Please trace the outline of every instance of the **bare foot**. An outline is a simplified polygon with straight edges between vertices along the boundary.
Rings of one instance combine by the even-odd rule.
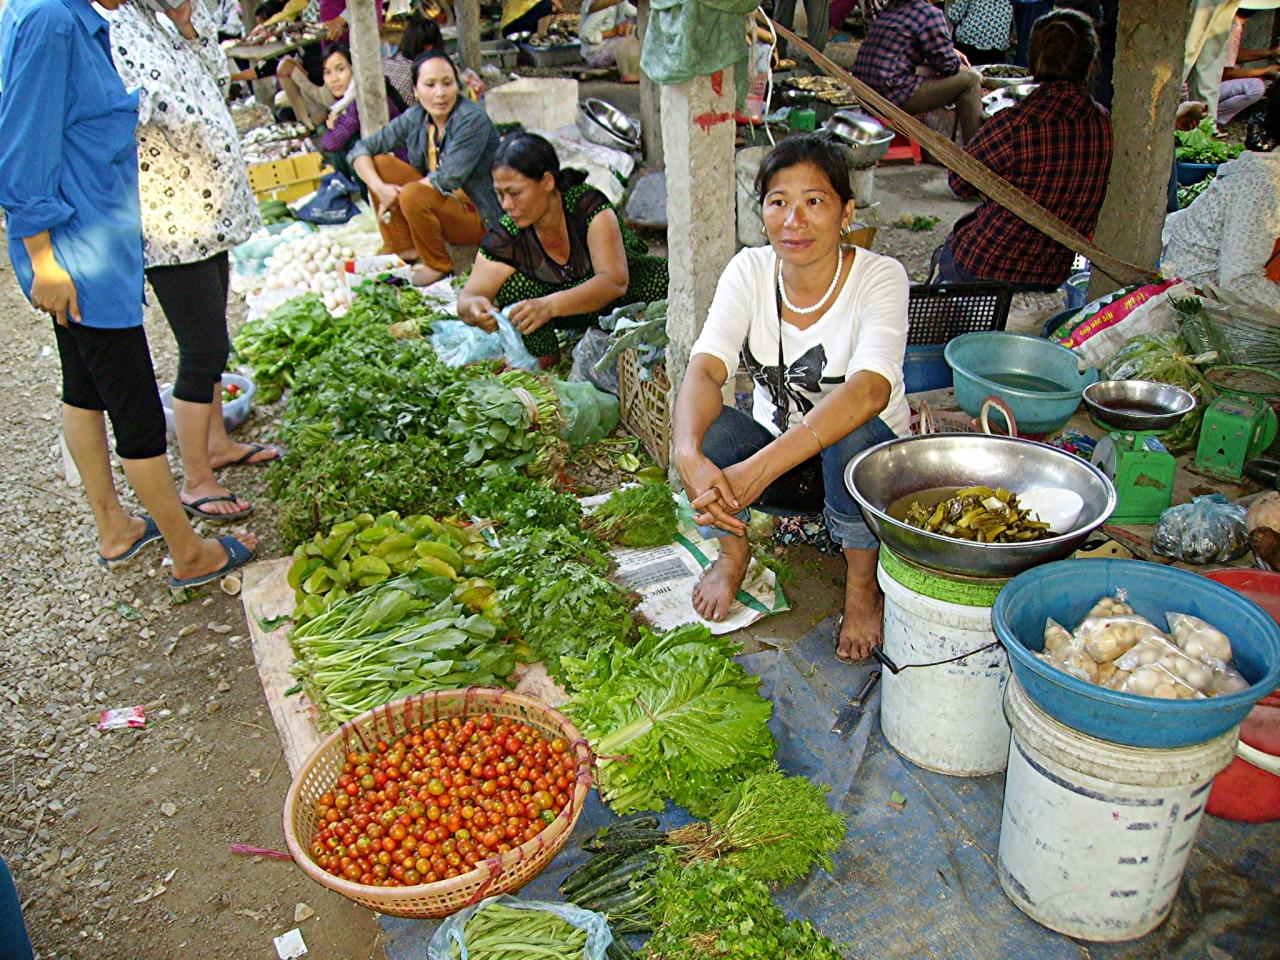
[[[447,272],[437,270],[425,265],[417,265],[412,272],[412,282],[414,286],[423,287],[429,286],[448,276]]]
[[[209,455],[210,468],[217,470],[232,464],[243,465],[256,465],[279,459],[282,450],[270,444],[256,444],[232,442],[225,449],[216,449],[210,448]]]
[[[726,616],[744,579],[750,560],[750,547],[746,537],[726,536],[719,539],[719,555],[712,565],[705,570],[693,592],[692,599],[695,611],[704,619],[713,622],[722,621]]]
[[[180,499],[185,505],[190,505],[201,499],[208,497],[222,497],[233,496],[227,488],[217,483],[208,483],[190,487],[184,484],[180,492]],[[201,504],[196,510],[211,516],[238,513],[250,508],[251,504],[236,497],[232,500],[215,500]]]
[[[873,648],[880,645],[882,637],[883,605],[883,595],[875,581],[870,584],[861,583],[850,577],[846,585],[845,605],[836,647],[836,657],[847,662],[862,661],[871,655]]]
[[[126,553],[143,534],[146,528],[146,522],[139,517],[127,516],[126,521],[117,528],[106,532],[100,531],[100,535],[98,547],[99,555],[105,558],[116,558]]]
[[[225,548],[216,538],[206,538],[201,540],[199,550],[192,558],[181,561],[173,556],[173,578],[180,580],[185,580],[217,571],[227,564],[229,558]],[[255,550],[258,542],[256,536],[250,533],[236,533],[235,537],[248,549]]]

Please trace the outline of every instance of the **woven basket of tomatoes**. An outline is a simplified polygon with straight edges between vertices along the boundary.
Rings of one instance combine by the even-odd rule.
[[[393,702],[346,722],[315,750],[296,775],[287,796],[284,813],[285,838],[293,859],[313,880],[375,911],[401,917],[439,918],[493,895],[514,892],[538,874],[565,845],[578,819],[591,784],[592,758],[586,742],[565,716],[534,699],[507,690],[474,688],[427,693]]]

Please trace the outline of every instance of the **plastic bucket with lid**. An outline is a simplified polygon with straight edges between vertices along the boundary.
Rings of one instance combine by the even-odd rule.
[[[1061,724],[1035,706],[1015,678],[1006,686],[1005,707],[1012,731],[997,861],[998,878],[1005,893],[1022,911],[1042,925],[1072,937],[1095,941],[1128,941],[1148,934],[1168,916],[1196,837],[1213,777],[1232,760],[1237,740],[1234,728],[1205,743],[1173,749],[1136,749],[1088,737]]]
[[[977,776],[1000,772],[1007,761],[1009,729],[1000,703],[1009,673],[1008,659],[991,628],[990,608],[1005,579],[986,580],[941,572],[913,563],[882,547],[876,576],[885,595],[882,654],[899,670],[885,669],[882,680],[881,727],[887,740],[899,754],[919,766],[951,776]]]

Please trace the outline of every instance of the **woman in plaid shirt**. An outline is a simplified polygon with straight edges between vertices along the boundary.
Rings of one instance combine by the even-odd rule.
[[[1037,22],[1031,36],[1031,64],[1040,86],[1019,106],[1002,111],[988,122],[966,151],[1085,236],[1092,236],[1103,201],[1112,157],[1112,131],[1109,113],[1089,96],[1089,84],[1099,47],[1092,21],[1074,10],[1057,10]],[[939,279],[943,282],[1005,280],[1022,289],[1054,289],[1069,277],[1073,252],[989,199],[958,222],[939,253]],[[977,190],[954,172],[949,177],[950,188],[960,197],[976,197]]]

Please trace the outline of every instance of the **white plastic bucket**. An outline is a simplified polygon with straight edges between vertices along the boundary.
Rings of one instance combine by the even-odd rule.
[[[756,174],[771,146],[754,146],[737,151],[735,158],[737,232],[738,243],[743,246],[762,246],[765,242],[760,204],[755,187]]]
[[[1002,709],[1003,688],[1009,676],[1008,656],[997,641],[991,625],[990,608],[1003,580],[981,581],[929,571],[882,548],[877,577],[885,595],[882,650],[901,672],[884,671],[880,722],[885,737],[897,752],[920,767],[953,776],[979,776],[1003,771],[1008,757],[1009,727]]]
[[[1123,941],[1145,936],[1169,914],[1201,821],[1213,779],[1234,757],[1238,727],[1204,744],[1168,750],[1138,749],[1094,739],[1060,724],[1034,705],[1015,680],[1007,685],[1005,707],[1012,729],[997,865],[999,880],[1007,896],[1024,912],[1042,925],[1072,937],[1093,941]]]

